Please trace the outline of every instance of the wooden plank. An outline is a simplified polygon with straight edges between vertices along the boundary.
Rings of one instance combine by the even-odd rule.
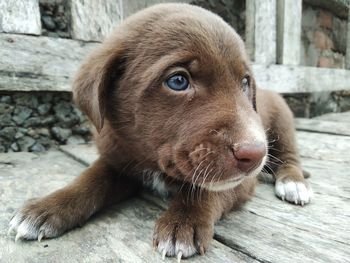
[[[0,34],[0,44],[2,48],[0,50],[0,90],[15,90],[28,91],[32,90],[55,91],[70,91],[70,81],[83,58],[100,44],[94,43],[85,43],[73,40],[54,38],[25,36],[12,34]],[[268,66],[255,64],[253,67],[258,86],[284,93],[340,90],[350,89],[350,70],[304,67],[277,65]],[[12,55],[16,53],[15,57]]]
[[[294,65],[300,65],[300,44],[301,32],[302,10],[302,0],[281,0],[277,2],[277,61],[279,64]]]
[[[302,131],[308,131],[320,133],[324,133],[337,135],[341,135],[350,136],[350,122],[341,122],[325,121],[316,119],[296,118],[294,124],[295,122],[296,129]]]
[[[320,68],[300,66],[272,65],[264,65],[254,64],[253,69],[256,80],[259,87],[282,93],[293,93],[310,92],[327,91],[346,90],[350,90],[350,70],[338,69]]]
[[[0,32],[17,33],[41,35],[41,26],[39,4],[39,0],[15,0],[17,1],[9,0],[0,0]]]
[[[347,34],[346,52],[346,57],[345,64],[347,65],[345,65],[347,69],[350,69],[350,10],[349,8],[348,17]]]
[[[23,202],[29,198],[42,196],[63,186],[80,173],[85,167],[62,153],[55,151],[51,151],[43,155],[39,155],[31,153],[16,153],[0,154],[0,229],[3,229],[0,233],[0,262],[28,262],[34,258],[39,262],[46,262],[49,255],[53,255],[63,262],[81,262],[82,257],[91,262],[101,261],[108,262],[163,262],[159,254],[152,252],[152,238],[154,223],[163,211],[158,207],[136,198],[105,210],[92,218],[84,227],[75,229],[58,238],[50,240],[45,240],[40,243],[36,242],[21,242],[17,243],[6,235],[9,220],[14,210],[21,206]],[[205,257],[195,257],[190,261],[197,262],[258,262],[239,252],[233,250],[213,240],[211,247]]]
[[[274,64],[276,61],[276,0],[260,0],[252,1],[246,0],[246,44],[251,58],[255,63],[264,64]]]
[[[349,163],[343,163],[321,160],[317,160],[309,158],[302,158],[302,168],[311,173],[311,183],[315,186],[316,192],[323,193],[330,196],[336,196],[343,199],[343,200],[350,199],[350,186],[346,183],[349,179],[350,174],[349,167]]]
[[[274,193],[274,186],[272,185],[261,184],[257,187],[256,194],[252,200],[243,208],[250,212],[269,219],[273,221],[280,222],[291,227],[304,231],[308,231],[317,236],[322,237],[331,241],[343,243],[350,246],[350,242],[349,238],[350,234],[350,228],[349,220],[350,210],[348,205],[349,199],[331,195],[327,193],[319,192],[317,186],[311,183],[312,187],[315,192],[311,203],[304,207],[297,206],[283,202],[276,197]]]
[[[261,262],[283,262],[287,263],[302,262],[322,262],[326,263],[333,262],[347,262],[348,258],[349,245],[334,241],[305,230],[298,228],[298,223],[297,218],[294,222],[294,226],[285,225],[283,221],[275,221],[250,211],[244,209],[229,214],[216,225],[215,235],[217,239],[231,247],[238,247],[241,251],[254,257]]]
[[[60,150],[83,164],[88,166],[98,159],[98,152],[94,144],[83,144],[79,145],[75,145],[77,146],[69,145],[64,145],[60,146]]]
[[[302,157],[315,159],[335,162],[342,163],[350,163],[350,137],[344,136],[323,134],[319,133],[318,134],[300,131],[297,134],[297,139],[299,147],[299,152]]]
[[[53,91],[71,91],[70,83],[71,79],[84,57],[92,51],[98,45],[93,43],[89,44],[72,40],[56,38],[38,37],[10,34],[0,34],[0,43],[1,47],[0,52],[0,90],[11,90],[32,91],[36,90]]]
[[[113,29],[121,22],[122,18],[122,0],[106,0],[102,1],[90,0],[72,0],[70,5],[71,7],[71,12],[72,16],[71,27],[72,38],[87,41],[101,41],[112,32]]]

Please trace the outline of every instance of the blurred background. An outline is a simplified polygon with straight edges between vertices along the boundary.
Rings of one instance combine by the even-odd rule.
[[[0,0],[0,152],[32,151],[37,152],[43,151],[61,144],[79,144],[91,141],[89,125],[85,116],[73,105],[70,90],[71,79],[84,57],[96,47],[122,21],[130,15],[141,9],[156,3],[178,1],[134,0]],[[253,65],[254,72],[259,87],[278,91],[283,95],[297,117],[312,118],[326,114],[350,111],[350,41],[349,0],[189,0],[184,2],[198,5],[215,12],[236,29],[244,40]]]

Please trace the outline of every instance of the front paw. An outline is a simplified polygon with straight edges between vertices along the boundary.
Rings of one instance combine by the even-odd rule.
[[[65,218],[65,211],[63,206],[57,203],[52,200],[43,198],[44,199],[31,199],[21,208],[14,215],[9,224],[9,234],[14,233],[16,234],[15,241],[20,239],[33,240],[37,239],[39,242],[43,238],[51,238],[59,236],[71,227],[71,220]]]
[[[213,236],[213,229],[214,225],[211,223],[205,222],[205,219],[201,220],[198,216],[189,216],[179,213],[179,214],[166,212],[156,223],[153,238],[153,243],[155,247],[162,256],[163,260],[167,256],[172,257],[176,256],[179,262],[182,257],[186,258],[198,253],[202,255],[205,253]]]
[[[281,179],[276,181],[275,186],[275,191],[276,195],[284,201],[285,200],[292,203],[297,204],[303,205],[309,203],[313,195],[312,189],[304,179],[299,181],[295,181],[286,179]]]

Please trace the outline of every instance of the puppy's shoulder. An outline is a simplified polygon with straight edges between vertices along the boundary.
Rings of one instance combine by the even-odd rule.
[[[293,114],[289,107],[283,98],[280,94],[274,91],[262,89],[257,89],[256,99],[257,101],[257,110],[264,124],[271,123],[269,122],[277,116],[281,116],[282,115],[287,117],[288,118],[292,118]]]

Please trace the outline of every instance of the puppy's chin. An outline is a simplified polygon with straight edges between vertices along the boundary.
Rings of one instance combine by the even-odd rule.
[[[203,188],[210,191],[214,191],[216,192],[223,191],[236,188],[238,186],[245,180],[249,178],[258,177],[256,176],[260,173],[266,162],[267,157],[265,156],[259,166],[248,174],[244,174],[244,173],[235,176],[227,180],[220,181],[214,182],[205,182],[199,186]]]
[[[240,176],[229,180],[221,181],[213,183],[211,182],[202,184],[201,187],[207,190],[212,191],[223,191],[235,188],[236,187],[239,185],[246,179],[244,175],[240,175]]]

